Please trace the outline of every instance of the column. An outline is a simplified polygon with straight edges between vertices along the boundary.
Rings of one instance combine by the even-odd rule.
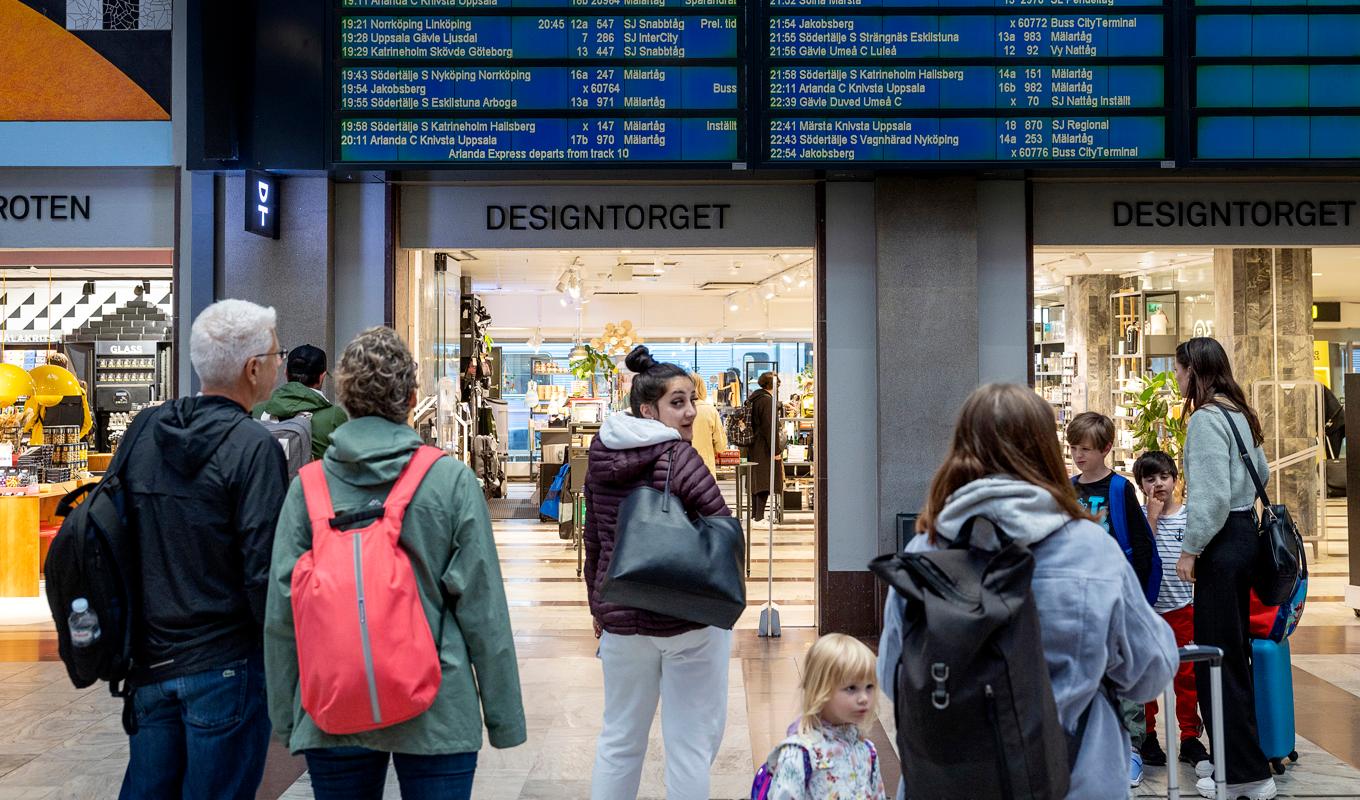
[[[1113,414],[1114,365],[1112,360],[1111,295],[1119,290],[1122,282],[1120,277],[1101,273],[1073,276],[1067,288],[1067,318],[1066,349],[1077,354],[1076,374],[1073,380],[1073,410],[1077,413],[1092,411],[1108,415]]]
[[[1309,249],[1240,248],[1215,250],[1216,336],[1229,354],[1235,377],[1260,417],[1265,435],[1264,451],[1271,462],[1316,447],[1319,423],[1312,383],[1298,383],[1313,379],[1312,253]],[[1320,484],[1316,461],[1309,460],[1274,472],[1269,487],[1273,500],[1287,505],[1305,537],[1316,533]]]

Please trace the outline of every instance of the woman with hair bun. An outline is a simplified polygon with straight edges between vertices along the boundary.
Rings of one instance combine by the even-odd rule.
[[[626,497],[643,485],[662,491],[666,485],[691,517],[730,514],[716,481],[691,443],[694,432],[696,387],[688,372],[678,365],[655,361],[646,347],[638,346],[624,362],[634,374],[630,396],[630,412],[608,416],[591,445],[586,480],[585,560],[584,573],[604,675],[604,724],[598,743],[592,783],[592,800],[626,800],[637,796],[653,718],[660,700],[665,754],[665,780],[668,800],[708,800],[711,771],[725,729],[731,631],[601,601],[597,593],[613,556],[619,508]]]

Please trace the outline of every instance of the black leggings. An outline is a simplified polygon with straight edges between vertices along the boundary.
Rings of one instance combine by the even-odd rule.
[[[1251,576],[1257,541],[1257,526],[1252,511],[1231,512],[1227,521],[1198,558],[1195,569],[1194,616],[1195,643],[1223,648],[1224,654],[1222,671],[1224,743],[1211,742],[1216,755],[1226,758],[1227,781],[1234,784],[1264,780],[1272,775],[1267,760],[1259,744],[1248,623]],[[1202,662],[1196,666],[1197,690],[1205,729],[1212,732],[1212,711],[1208,665]]]

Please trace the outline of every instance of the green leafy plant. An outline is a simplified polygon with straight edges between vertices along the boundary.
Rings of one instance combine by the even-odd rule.
[[[1126,389],[1126,404],[1133,416],[1132,425],[1135,451],[1160,450],[1167,453],[1172,459],[1178,461],[1184,447],[1186,424],[1182,416],[1182,398],[1174,374],[1169,371],[1149,376],[1143,379],[1140,386]]]
[[[585,355],[569,362],[569,367],[573,375],[580,380],[586,380],[598,373],[602,373],[607,376],[611,376],[618,370],[612,359],[607,353],[599,351],[588,345],[584,345]]]

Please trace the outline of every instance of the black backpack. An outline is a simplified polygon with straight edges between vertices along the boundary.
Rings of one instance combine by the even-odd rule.
[[[1059,720],[1044,655],[1038,611],[1030,588],[1035,564],[1031,551],[993,526],[1002,549],[990,552],[970,546],[976,517],[968,521],[948,549],[916,554],[886,555],[873,560],[869,569],[906,598],[901,655],[895,675],[897,736],[907,796],[932,800],[984,798],[1064,798],[1068,794],[1071,772],[1090,711],[1083,713],[1071,743]]]
[[[75,687],[84,688],[100,680],[108,682],[111,695],[125,699],[123,724],[130,736],[137,729],[130,702],[133,689],[127,683],[133,668],[134,621],[140,618],[140,571],[136,533],[128,522],[129,497],[121,473],[138,436],[155,414],[149,411],[138,416],[101,482],[80,487],[60,500],[55,514],[65,519],[49,550],[44,569],[47,599],[57,631],[59,654]],[[73,648],[69,627],[72,601],[84,597],[99,620],[100,638],[85,648]]]
[[[733,409],[726,419],[726,433],[729,444],[739,447],[749,447],[755,442],[755,432],[752,417],[752,409],[749,402]]]

